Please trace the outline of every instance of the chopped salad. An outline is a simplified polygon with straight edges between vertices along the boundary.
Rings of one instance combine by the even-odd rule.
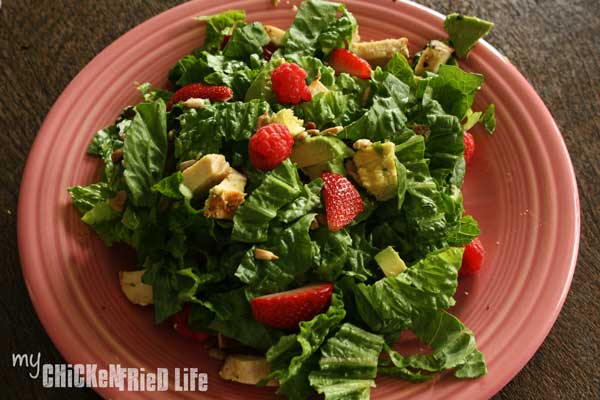
[[[491,22],[451,13],[444,25],[449,37],[433,39],[418,53],[411,55],[406,37],[361,42],[355,17],[341,3],[313,0],[302,2],[290,27],[277,27],[247,20],[242,9],[197,19],[206,26],[204,45],[180,59],[168,73],[172,91],[141,84],[142,103],[125,108],[114,124],[96,133],[87,151],[104,162],[99,182],[67,189],[82,218],[107,244],[124,243],[136,249],[138,265],[119,274],[123,294],[133,303],[153,307],[156,323],[169,323],[194,346],[210,348],[209,355],[224,360],[221,377],[242,383],[275,386],[278,393],[296,400],[320,393],[327,399],[367,399],[377,376],[387,375],[415,382],[426,381],[448,370],[457,378],[475,378],[487,373],[484,355],[478,350],[473,333],[446,310],[453,306],[459,277],[476,273],[484,262],[477,221],[464,213],[461,185],[476,143],[468,130],[479,122],[491,133],[495,130],[494,106],[476,112],[471,107],[484,79],[481,75],[464,71],[458,63],[492,27]],[[426,354],[402,354],[392,349],[403,331],[410,331],[431,350]]]

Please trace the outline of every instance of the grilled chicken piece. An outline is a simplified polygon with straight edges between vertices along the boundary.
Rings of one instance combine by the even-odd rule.
[[[396,39],[388,39],[376,41],[364,42],[356,42],[352,43],[352,50],[355,54],[369,62],[372,66],[384,65],[391,59],[394,54],[398,52],[408,59],[409,58],[408,39],[406,38],[400,38]]]
[[[201,194],[206,192],[213,186],[221,182],[229,173],[231,169],[224,156],[220,154],[207,154],[183,171],[183,183],[193,194]]]
[[[230,167],[230,171],[226,178],[217,185],[211,188],[209,192],[209,196],[206,202],[204,216],[219,219],[233,219],[234,214],[237,209],[245,200],[245,193],[244,191],[247,180],[245,176],[234,169]]]
[[[227,357],[219,373],[222,379],[228,380],[241,383],[255,385],[269,374],[270,370],[269,365],[264,357],[251,355],[234,354]],[[272,380],[267,383],[267,386],[278,386],[277,382]]]
[[[437,73],[441,64],[445,64],[450,58],[455,49],[438,40],[432,40],[423,51],[415,68],[415,75],[423,75],[427,71]]]
[[[153,303],[153,295],[152,286],[142,282],[142,277],[146,270],[139,270],[137,271],[119,271],[119,277],[121,289],[129,301],[135,304],[145,306]]]

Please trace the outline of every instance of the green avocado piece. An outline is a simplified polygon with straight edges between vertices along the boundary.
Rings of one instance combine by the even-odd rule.
[[[395,145],[391,142],[375,142],[366,147],[362,148],[355,153],[353,159],[356,166],[360,184],[379,201],[387,201],[397,196],[398,182],[398,178],[395,153]]]
[[[298,168],[303,168],[323,164],[335,159],[351,157],[354,153],[342,140],[332,136],[316,136],[306,138],[304,141],[296,143],[293,148],[289,159],[296,164]]]
[[[406,268],[405,264],[396,251],[390,246],[389,246],[384,249],[375,255],[375,260],[384,273],[386,277],[393,277],[398,275],[403,272]]]
[[[345,176],[346,176],[346,171],[344,167],[344,156],[341,156],[329,161],[319,164],[303,168],[302,172],[306,175],[312,180],[321,177],[322,172],[331,172]]]
[[[474,47],[478,40],[488,34],[494,25],[493,23],[475,17],[465,16],[461,14],[454,13],[448,15],[445,20],[444,25],[445,30],[448,32],[451,44],[455,49],[457,56],[461,58],[466,58],[470,50]]]

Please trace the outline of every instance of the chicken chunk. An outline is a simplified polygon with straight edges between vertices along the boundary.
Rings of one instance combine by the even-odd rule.
[[[227,357],[219,373],[222,379],[228,380],[241,383],[255,385],[269,374],[270,370],[269,365],[264,357],[251,355],[234,354]],[[272,380],[267,383],[267,386],[278,386],[277,382]]]
[[[210,188],[219,183],[228,175],[231,169],[224,156],[220,154],[207,154],[183,171],[183,183],[193,194],[201,194],[207,192]]]
[[[245,200],[245,195],[244,191],[247,180],[245,176],[234,169],[230,167],[230,171],[225,179],[211,189],[205,205],[205,216],[218,219],[233,219],[234,214],[237,209]]]
[[[427,71],[437,73],[441,64],[445,64],[450,58],[454,51],[455,50],[439,40],[432,40],[423,51],[415,68],[415,75],[423,75]]]
[[[146,305],[153,304],[153,295],[152,286],[142,282],[142,277],[145,272],[144,270],[140,270],[136,271],[119,271],[119,277],[121,289],[129,301],[135,304],[144,306]]]
[[[388,39],[376,41],[364,42],[354,42],[352,45],[352,50],[355,54],[364,59],[374,66],[380,65],[381,66],[386,64],[392,57],[395,53],[399,52],[407,58],[409,57],[408,40],[407,38],[400,38],[396,39]]]

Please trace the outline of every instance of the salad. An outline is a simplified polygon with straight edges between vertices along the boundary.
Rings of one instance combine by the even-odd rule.
[[[388,375],[415,382],[426,381],[447,370],[457,378],[475,378],[487,373],[484,355],[478,350],[473,333],[449,312],[460,276],[474,274],[482,265],[484,253],[476,220],[464,213],[461,185],[476,143],[467,130],[479,122],[491,133],[495,130],[494,106],[476,112],[471,106],[484,77],[461,69],[456,59],[464,58],[493,24],[476,18],[451,13],[444,22],[448,37],[431,40],[421,51],[411,55],[406,37],[367,42],[361,41],[356,20],[343,4],[314,0],[302,2],[291,25],[285,29],[248,21],[241,9],[197,19],[206,25],[204,45],[180,59],[168,73],[172,91],[141,84],[142,103],[125,108],[114,124],[95,133],[87,152],[103,161],[100,181],[87,186],[77,186],[67,189],[82,218],[107,244],[124,243],[136,249],[138,265],[120,273],[121,288],[131,303],[153,306],[156,323],[169,323],[195,347],[201,341],[212,356],[225,360],[220,377],[242,383],[277,386],[277,393],[297,400],[319,392],[327,399],[367,399],[377,376]],[[402,354],[392,349],[403,331],[411,331],[430,351],[426,354]]]

